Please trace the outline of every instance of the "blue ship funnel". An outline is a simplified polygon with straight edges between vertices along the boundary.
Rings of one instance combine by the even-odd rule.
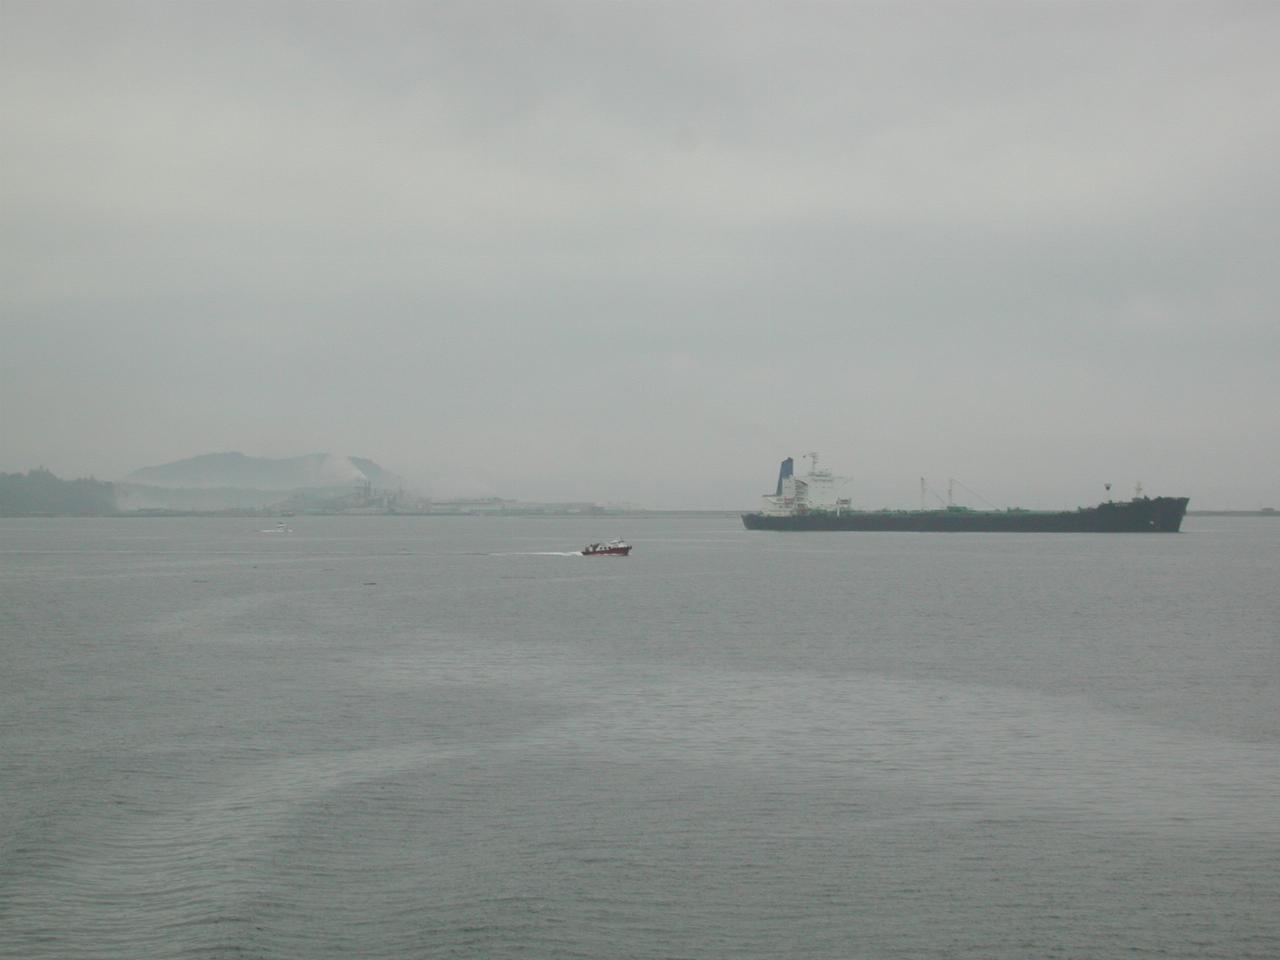
[[[794,465],[793,458],[789,457],[781,462],[780,469],[775,496],[781,496],[783,491],[783,484],[784,480],[793,476],[793,467]]]

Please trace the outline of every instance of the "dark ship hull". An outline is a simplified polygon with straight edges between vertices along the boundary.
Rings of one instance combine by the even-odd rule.
[[[832,511],[814,510],[786,515],[742,514],[743,524],[750,530],[805,531],[996,532],[1141,533],[1178,533],[1189,498],[1144,497],[1125,502],[1110,502],[1074,511],[1046,512],[1015,509],[1004,511],[980,511],[958,508],[927,511]]]

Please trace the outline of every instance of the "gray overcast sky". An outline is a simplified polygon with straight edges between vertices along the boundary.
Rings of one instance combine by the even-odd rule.
[[[433,493],[634,502],[653,507],[754,507],[783,456],[818,449],[864,507],[915,503],[919,476],[959,478],[1001,505],[1056,506],[1097,502],[1103,481],[1193,497],[1193,507],[1280,504],[1280,3],[127,3],[0,2],[0,468],[117,478],[138,467],[222,449],[276,457],[319,451],[368,456]]]

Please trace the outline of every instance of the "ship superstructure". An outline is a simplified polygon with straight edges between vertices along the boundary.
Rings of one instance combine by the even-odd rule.
[[[766,516],[787,516],[815,511],[828,511],[837,513],[850,510],[850,499],[841,496],[844,487],[849,482],[848,478],[834,476],[830,471],[818,468],[818,453],[809,453],[806,458],[811,462],[808,474],[802,478],[794,474],[794,460],[790,456],[781,462],[775,494],[764,494],[761,513]]]

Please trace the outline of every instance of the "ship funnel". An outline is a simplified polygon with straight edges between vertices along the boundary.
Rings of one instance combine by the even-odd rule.
[[[783,490],[783,484],[786,479],[792,477],[794,464],[793,458],[789,457],[781,462],[776,492],[774,496],[782,496]]]

